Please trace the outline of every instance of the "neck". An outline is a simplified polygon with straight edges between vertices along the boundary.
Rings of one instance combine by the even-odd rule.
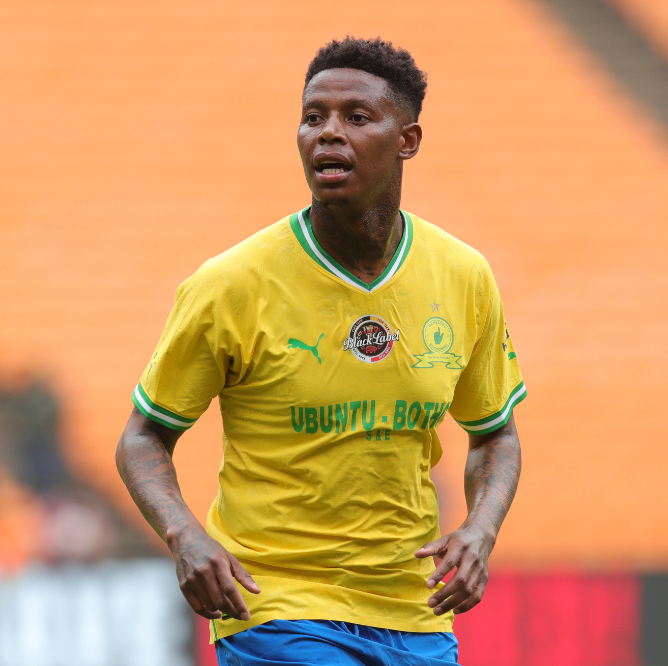
[[[348,210],[326,206],[314,199],[309,216],[314,235],[320,244],[334,259],[351,273],[367,284],[371,283],[382,274],[396,252],[404,231],[404,224],[399,209],[399,201],[385,201],[363,211]]]

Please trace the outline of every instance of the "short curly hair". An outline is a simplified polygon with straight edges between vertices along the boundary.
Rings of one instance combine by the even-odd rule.
[[[305,88],[313,77],[325,70],[335,68],[353,68],[370,73],[386,80],[392,92],[400,98],[412,113],[414,123],[418,119],[426,92],[427,82],[426,73],[420,70],[409,52],[401,48],[394,47],[392,43],[379,39],[358,39],[348,35],[343,41],[333,40],[319,49],[308,68],[305,79]]]

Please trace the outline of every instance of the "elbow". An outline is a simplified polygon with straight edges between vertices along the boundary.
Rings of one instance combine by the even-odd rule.
[[[122,436],[117,445],[115,453],[115,457],[116,467],[120,474],[122,470],[121,468],[122,466],[123,450],[123,440]]]
[[[124,432],[119,441],[117,445],[115,453],[115,457],[116,467],[121,477],[123,478],[123,473],[125,466],[126,451],[125,432]]]

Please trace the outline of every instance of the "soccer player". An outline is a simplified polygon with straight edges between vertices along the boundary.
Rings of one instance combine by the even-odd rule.
[[[116,451],[119,471],[139,509],[172,551],[182,592],[195,612],[211,620],[219,664],[393,664],[447,666],[457,663],[457,643],[452,632],[453,614],[468,611],[481,600],[488,577],[487,561],[516,490],[520,469],[520,448],[511,410],[526,394],[491,268],[477,251],[400,207],[403,163],[417,154],[423,133],[418,122],[427,81],[408,52],[383,41],[347,38],[321,47],[307,70],[297,142],[313,202],[207,262],[178,288],[174,307],[156,349],[133,394],[135,406]],[[194,424],[217,395],[222,413],[224,456],[219,473],[220,487],[204,529],[182,500],[171,456],[180,435]],[[436,430],[448,411],[470,435],[464,483],[469,516],[457,531],[440,536],[436,490],[429,473],[443,453]]]

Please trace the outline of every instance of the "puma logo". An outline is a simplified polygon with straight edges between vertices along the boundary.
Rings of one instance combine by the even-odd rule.
[[[297,348],[305,350],[310,350],[320,364],[321,360],[318,354],[317,348],[319,344],[321,339],[324,337],[324,333],[320,335],[315,346],[311,346],[299,340],[291,337],[288,341],[288,348]]]

